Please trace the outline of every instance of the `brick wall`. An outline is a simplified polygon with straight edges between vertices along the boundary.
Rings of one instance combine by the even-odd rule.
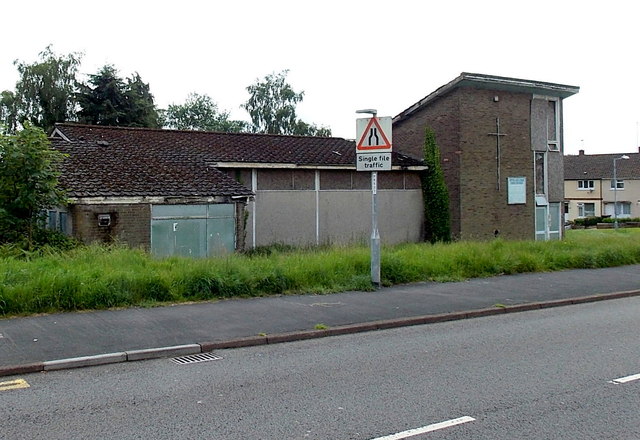
[[[247,227],[248,217],[247,204],[244,202],[236,202],[235,205],[236,231],[236,251],[242,251],[246,249],[246,243]]]
[[[141,247],[147,250],[150,248],[150,232],[151,210],[149,204],[113,204],[111,205],[71,205],[70,210],[72,217],[73,235],[85,243],[108,243],[119,241],[134,247]],[[99,226],[97,217],[102,214],[110,214],[111,222],[109,226]]]
[[[534,239],[533,168],[533,154],[531,150],[530,129],[531,125],[530,116],[531,95],[523,93],[497,92],[489,90],[463,89],[461,109],[462,116],[461,135],[462,162],[461,169],[461,212],[475,214],[463,216],[461,228],[463,238],[473,238],[486,239],[494,237],[495,230],[501,236],[511,239]],[[523,205],[508,205],[507,200],[507,187],[506,182],[508,177],[527,177],[527,203]],[[500,118],[500,131],[506,135],[500,137],[500,176],[498,181],[497,170],[496,150],[497,144],[496,137],[488,134],[496,132],[496,118]]]
[[[459,88],[444,96],[437,99],[405,120],[393,125],[394,148],[420,158],[426,124],[435,130],[437,143],[441,151],[441,163],[449,191],[452,232],[455,238],[470,239],[489,239],[494,237],[496,230],[500,236],[511,239],[534,239],[533,162],[530,135],[530,94],[463,88]],[[507,205],[507,177],[523,177],[527,177],[527,203],[523,205]],[[501,137],[501,163],[499,180],[497,174],[496,137],[488,134],[496,132],[496,118],[500,118],[501,132],[507,135]]]
[[[421,109],[409,118],[393,125],[393,137],[394,149],[419,159],[423,158],[424,135],[426,126],[432,127],[436,135],[436,141],[441,153],[441,164],[447,186],[449,192],[451,225],[453,237],[459,238],[461,229],[460,218],[460,130],[459,95],[458,90],[442,98],[436,99],[427,107]]]

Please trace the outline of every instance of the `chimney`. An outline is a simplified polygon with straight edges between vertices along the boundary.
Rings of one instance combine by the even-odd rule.
[[[585,150],[581,149],[579,151],[579,155],[582,156],[585,154]]]

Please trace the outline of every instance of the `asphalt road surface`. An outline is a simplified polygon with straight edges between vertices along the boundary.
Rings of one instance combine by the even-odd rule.
[[[45,439],[377,439],[639,439],[640,431],[640,297],[603,302],[299,342],[216,352],[222,359],[180,366],[168,359],[0,378],[0,439]]]

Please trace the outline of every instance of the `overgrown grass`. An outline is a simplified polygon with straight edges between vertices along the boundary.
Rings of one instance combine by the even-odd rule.
[[[266,252],[198,260],[183,258],[154,259],[142,251],[119,247],[103,247],[91,246],[63,252],[44,249],[35,254],[28,254],[9,247],[0,248],[0,314],[4,316],[74,310],[137,306],[236,297],[294,293],[325,293],[348,290],[371,290],[368,248],[363,246],[298,250],[275,248]],[[619,230],[583,230],[569,231],[566,240],[557,242],[513,242],[498,240],[490,242],[460,242],[449,244],[408,244],[383,248],[381,279],[385,285],[421,281],[451,281],[505,274],[561,270],[573,268],[596,268],[640,263],[640,228]]]

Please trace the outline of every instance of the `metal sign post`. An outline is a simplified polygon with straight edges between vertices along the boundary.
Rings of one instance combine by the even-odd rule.
[[[380,258],[381,258],[380,251],[380,236],[378,228],[378,216],[377,193],[377,171],[373,171],[371,174],[372,202],[372,216],[371,249],[371,277],[372,283],[379,287],[381,283],[380,276],[380,265],[381,267]]]
[[[376,109],[357,110],[356,113],[370,113],[373,118],[357,120],[356,171],[371,171],[372,216],[371,237],[371,279],[373,284],[379,287],[381,283],[381,256],[380,247],[381,241],[378,226],[378,206],[377,195],[378,183],[377,179],[379,171],[391,170],[391,153],[392,149],[391,138],[391,117],[378,118]]]

